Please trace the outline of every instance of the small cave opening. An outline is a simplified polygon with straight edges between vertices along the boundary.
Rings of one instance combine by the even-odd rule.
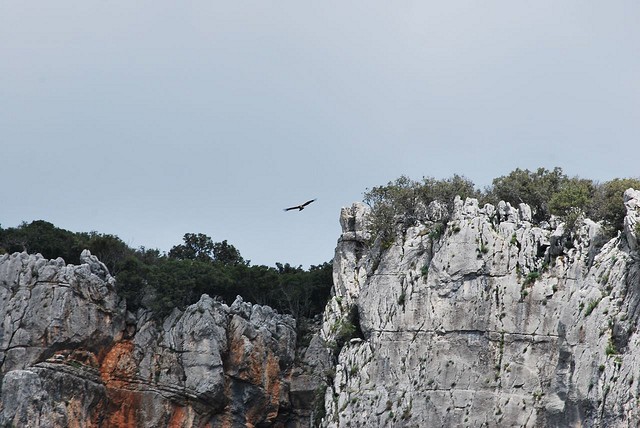
[[[351,339],[356,338],[360,339],[365,340],[365,337],[361,327],[359,311],[357,305],[354,305],[351,309],[350,314],[350,318],[355,328],[354,333]]]
[[[360,339],[365,340],[365,336],[361,327],[360,321],[360,317],[357,305],[353,305],[346,316],[342,320],[338,322],[335,339],[337,347],[336,357],[346,344],[353,339]]]
[[[537,248],[537,252],[536,256],[539,258],[541,258],[545,257],[547,250],[550,246],[549,244],[538,244]]]

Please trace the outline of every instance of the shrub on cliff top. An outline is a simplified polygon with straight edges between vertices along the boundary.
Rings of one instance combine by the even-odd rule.
[[[640,191],[640,179],[630,178],[616,178],[596,187],[591,210],[588,214],[592,219],[603,220],[607,228],[614,232],[623,228],[624,224],[624,218],[626,214],[626,210],[623,203],[624,192],[630,187]]]
[[[403,176],[383,186],[375,187],[366,191],[363,200],[372,208],[371,217],[371,227],[374,237],[379,235],[385,243],[393,235],[396,222],[402,222],[403,230],[420,222],[426,221],[424,208],[434,201],[438,201],[444,205],[449,213],[452,211],[454,198],[458,195],[464,198],[481,196],[475,188],[473,182],[462,176],[456,174],[451,178],[440,180],[430,177],[423,178],[422,182],[415,181]],[[440,220],[446,224],[447,218]]]
[[[372,208],[370,228],[374,238],[379,237],[383,242],[392,242],[396,231],[426,221],[424,208],[433,201],[438,201],[451,211],[454,198],[457,194],[463,199],[470,197],[478,198],[482,203],[487,202],[495,205],[502,200],[516,207],[521,203],[526,203],[531,207],[534,221],[539,222],[549,220],[552,214],[559,216],[565,221],[575,221],[577,213],[583,213],[593,221],[603,221],[607,235],[612,236],[623,227],[623,221],[626,213],[623,201],[624,191],[629,188],[640,189],[640,179],[629,178],[623,179],[617,178],[601,184],[589,179],[566,176],[561,168],[557,167],[552,170],[540,168],[534,171],[518,168],[506,175],[494,179],[491,186],[483,191],[476,190],[473,183],[463,176],[455,175],[451,178],[442,180],[424,177],[421,183],[404,176],[383,186],[374,187],[365,191],[363,200]],[[445,214],[443,221],[445,225],[448,219]]]
[[[563,182],[567,180],[566,176],[558,166],[552,172],[544,168],[539,168],[535,171],[523,170],[518,168],[505,176],[499,177],[493,180],[493,186],[487,191],[487,197],[495,204],[501,200],[507,202],[516,207],[521,203],[527,203],[531,208],[534,220],[539,221],[545,220],[549,218],[550,214],[549,202],[554,194],[559,192]]]

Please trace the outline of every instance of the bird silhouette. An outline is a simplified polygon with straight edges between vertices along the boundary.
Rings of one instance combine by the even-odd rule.
[[[295,206],[283,209],[285,210],[283,211],[297,210],[302,211],[305,207],[315,201],[316,201],[316,199],[312,199],[300,205]]]

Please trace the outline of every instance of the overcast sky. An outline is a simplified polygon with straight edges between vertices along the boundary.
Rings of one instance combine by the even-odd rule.
[[[0,1],[0,224],[6,228],[39,218],[76,232],[93,230],[117,235],[131,246],[168,250],[187,233],[205,233],[217,241],[227,240],[254,264],[288,263],[305,267],[331,260],[339,234],[339,209],[361,199],[365,190],[405,175],[415,179],[463,174],[481,188],[516,168],[562,167],[567,174],[600,180],[640,176],[640,3],[636,1],[321,1],[84,1]],[[314,198],[319,199],[302,212],[283,212],[283,208]]]

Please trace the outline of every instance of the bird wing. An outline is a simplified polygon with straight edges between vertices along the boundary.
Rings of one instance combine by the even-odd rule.
[[[295,209],[299,210],[303,210],[305,206],[306,206],[315,201],[316,201],[316,199],[312,199],[300,205],[287,208],[284,209],[284,211],[295,210]]]

